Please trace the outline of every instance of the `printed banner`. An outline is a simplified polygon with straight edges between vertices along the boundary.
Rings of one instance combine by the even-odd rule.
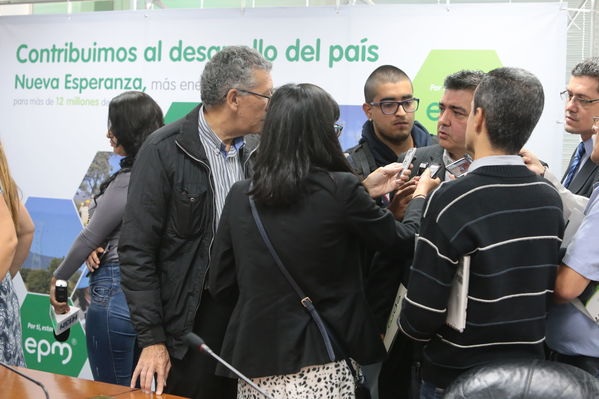
[[[275,87],[289,82],[312,82],[329,91],[341,106],[344,130],[340,139],[344,149],[357,144],[365,118],[362,111],[364,81],[375,68],[386,63],[398,66],[414,80],[414,95],[422,100],[416,118],[435,133],[444,76],[463,68],[488,70],[500,66],[518,66],[537,74],[546,91],[545,111],[528,145],[559,173],[561,150],[563,106],[558,94],[564,87],[567,12],[557,3],[514,4],[405,5],[301,8],[173,10],[92,13],[72,15],[0,17],[0,117],[0,138],[4,144],[15,177],[37,226],[31,253],[21,274],[30,293],[25,297],[22,315],[28,367],[67,373],[60,365],[65,361],[84,369],[85,348],[77,331],[73,336],[74,341],[54,345],[47,336],[47,309],[42,306],[36,314],[29,309],[48,292],[49,279],[87,219],[87,209],[95,186],[118,167],[118,159],[105,152],[111,150],[106,136],[107,106],[111,98],[126,90],[144,90],[159,103],[170,122],[200,102],[199,81],[205,63],[225,45],[251,45],[272,62]],[[70,282],[71,299],[85,309],[90,292],[83,267]]]

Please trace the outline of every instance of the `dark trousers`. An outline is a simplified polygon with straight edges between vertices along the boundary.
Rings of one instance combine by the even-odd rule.
[[[235,399],[237,390],[237,380],[218,376],[215,375],[216,361],[207,355],[190,348],[182,360],[171,358],[172,367],[170,371],[165,389],[165,393],[177,395],[195,399]],[[193,332],[201,337],[205,342],[215,353],[219,354],[227,325],[233,307],[214,302],[208,292],[204,291],[194,325]]]
[[[416,369],[419,365],[421,345],[414,342],[400,332],[398,332],[395,341],[388,354],[388,356],[383,363],[378,382],[380,399],[409,399],[418,397],[419,383],[420,378],[419,373]]]
[[[595,377],[599,379],[599,358],[590,357],[581,355],[575,356],[564,355],[550,350],[549,355],[549,359],[552,360],[575,366],[586,371]]]

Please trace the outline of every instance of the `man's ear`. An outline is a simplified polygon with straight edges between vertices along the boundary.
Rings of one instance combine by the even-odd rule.
[[[483,129],[485,122],[485,113],[483,108],[477,107],[474,112],[474,128],[476,133],[481,133]]]
[[[225,97],[225,104],[230,108],[231,108],[236,111],[239,105],[239,97],[240,99],[239,92],[235,89],[229,89]]]
[[[368,119],[368,120],[372,120],[372,107],[370,104],[366,103],[364,103],[362,107],[363,111]]]

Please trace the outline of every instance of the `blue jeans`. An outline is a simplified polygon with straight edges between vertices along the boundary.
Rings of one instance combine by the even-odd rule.
[[[86,314],[86,337],[89,360],[94,380],[109,383],[129,386],[132,374],[139,356],[139,351],[136,340],[137,335],[130,318],[129,309],[123,292],[120,285],[120,271],[118,262],[101,265],[90,277],[90,283],[91,303]]]
[[[442,399],[444,395],[444,389],[437,387],[433,384],[422,380],[420,391],[420,399]]]

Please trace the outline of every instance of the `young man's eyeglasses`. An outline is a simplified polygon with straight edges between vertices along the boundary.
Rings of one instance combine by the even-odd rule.
[[[584,107],[590,106],[591,104],[596,102],[599,101],[599,98],[595,99],[584,99],[565,90],[565,91],[561,92],[560,95],[563,101],[569,102],[569,101],[573,100],[579,104]]]
[[[400,101],[389,101],[373,102],[369,104],[372,106],[379,106],[383,114],[388,115],[394,114],[398,111],[400,104],[406,113],[411,113],[415,112],[418,108],[419,104],[419,98],[411,98],[406,100]]]
[[[343,125],[342,125],[335,123],[334,126],[334,130],[337,136],[341,136],[340,135],[343,129]]]
[[[237,91],[253,95],[260,97],[265,98],[268,100],[272,99],[271,98],[271,96],[254,92],[252,91],[241,89],[236,89]]]

